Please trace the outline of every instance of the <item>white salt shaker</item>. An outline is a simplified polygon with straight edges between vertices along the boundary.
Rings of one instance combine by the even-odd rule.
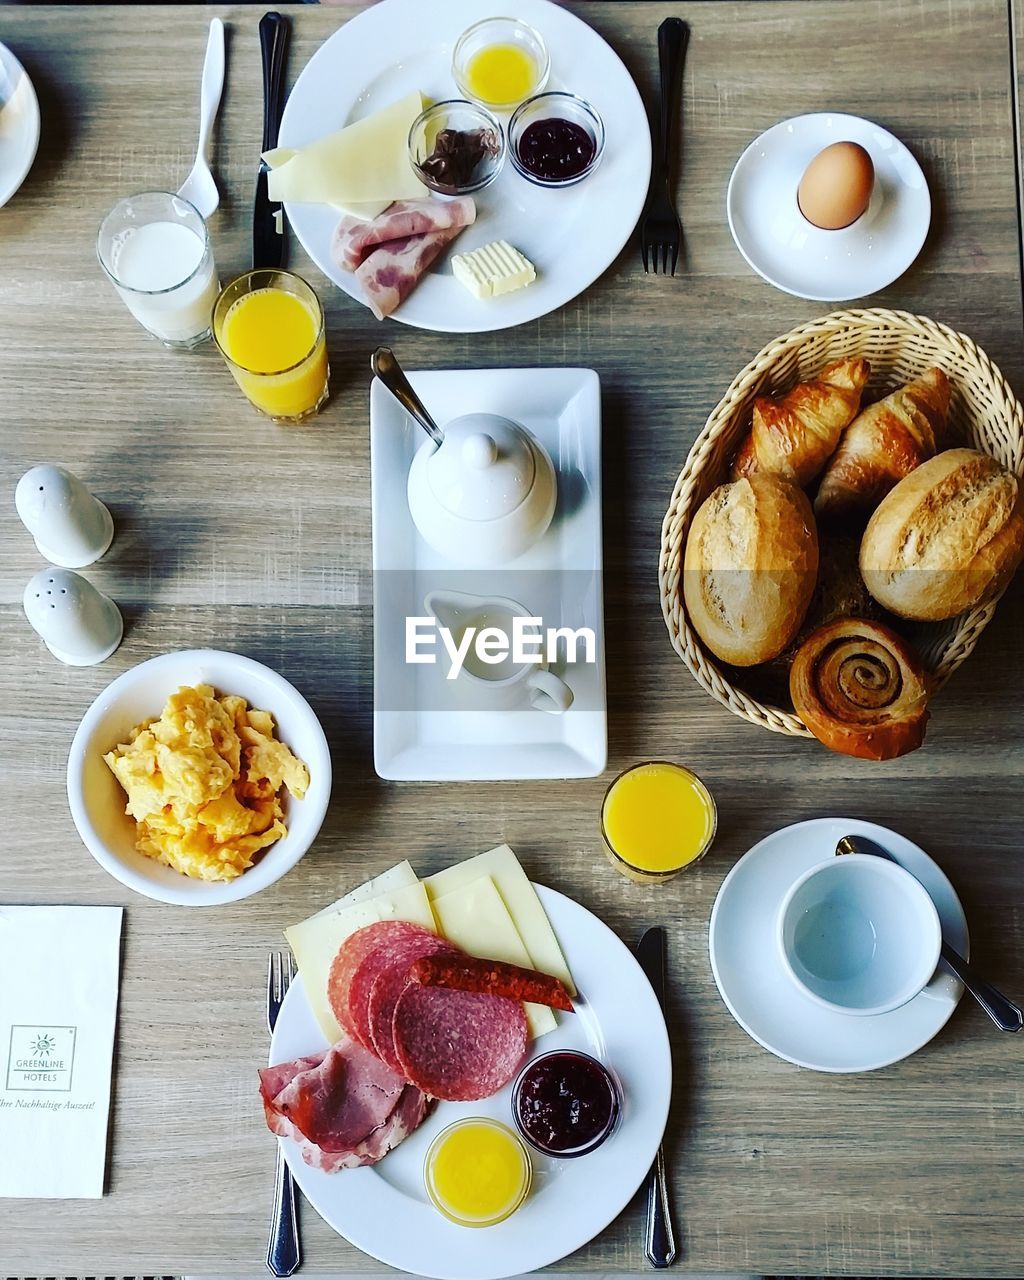
[[[76,476],[62,467],[42,465],[33,468],[22,476],[16,488],[15,500],[18,514],[34,538],[39,552],[53,564],[68,568],[81,568],[98,560],[110,546],[114,533],[113,521],[109,511]]]
[[[23,603],[27,618],[55,658],[69,665],[85,666],[98,664],[110,656],[120,644],[123,633],[123,620],[117,605],[80,575],[63,568],[48,566],[33,577],[25,588]]]

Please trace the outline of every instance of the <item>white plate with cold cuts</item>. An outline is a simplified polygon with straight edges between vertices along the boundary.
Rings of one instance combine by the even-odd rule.
[[[37,97],[30,79],[18,60],[6,46],[0,44],[0,206],[4,205],[17,191],[30,170],[37,151],[40,135],[40,114]]]
[[[484,332],[521,324],[556,310],[582,292],[610,266],[632,234],[646,198],[651,166],[651,140],[646,111],[634,81],[616,53],[582,19],[546,0],[518,0],[514,15],[537,28],[548,46],[552,71],[546,89],[567,89],[593,104],[607,128],[604,154],[596,170],[578,185],[563,189],[541,189],[516,173],[508,157],[500,177],[476,195],[477,221],[460,234],[392,317],[414,327],[447,332]],[[454,44],[467,27],[502,10],[491,0],[445,0],[441,5],[415,0],[382,0],[338,29],[309,60],[292,89],[281,121],[280,146],[295,149],[364,117],[419,89],[433,102],[460,96],[450,71]],[[452,275],[448,258],[505,238],[535,264],[538,279],[524,289],[496,298],[475,299]],[[329,244],[341,215],[328,205],[287,203],[287,216],[304,248],[322,272],[353,298],[363,301],[358,281],[332,261]]]
[[[535,886],[564,952],[580,995],[574,1014],[558,1014],[559,1027],[530,1045],[530,1057],[557,1048],[581,1048],[606,1062],[620,1078],[624,1100],[618,1128],[597,1150],[580,1158],[556,1160],[532,1152],[533,1184],[527,1200],[508,1220],[488,1228],[466,1228],[450,1222],[431,1205],[424,1188],[423,1165],[431,1141],[447,1125],[465,1116],[488,1115],[513,1126],[510,1085],[490,1099],[474,1103],[441,1102],[420,1128],[374,1166],[326,1174],[305,1164],[291,1139],[278,1139],[301,1191],[327,1223],[359,1249],[394,1267],[439,1280],[495,1280],[548,1266],[584,1245],[620,1215],[647,1175],[664,1132],[671,1093],[671,1058],[666,1026],[657,998],[631,952],[598,918],[572,900],[543,886]],[[297,979],[285,998],[271,1045],[271,1066],[327,1047]]]
[[[837,113],[814,113],[782,121],[759,136],[743,152],[730,179],[727,196],[727,216],[735,244],[747,262],[767,282],[788,293],[811,300],[835,302],[868,296],[891,284],[909,268],[923,247],[930,225],[931,203],[927,183],[918,162],[900,140],[877,124],[860,117]],[[825,147],[840,141],[856,142],[870,154],[876,175],[869,207],[852,225],[838,230],[822,230],[803,218],[797,203],[797,190],[807,166]]]
[[[969,934],[961,903],[945,874],[922,849],[897,833],[861,819],[821,818],[788,826],[763,839],[738,861],[721,886],[712,911],[709,935],[711,965],[721,996],[734,1017],[753,1039],[781,1058],[810,1069],[835,1073],[863,1072],[887,1066],[919,1050],[935,1036],[951,1016],[963,991],[961,983],[940,968],[923,991],[902,1007],[881,1015],[859,1016],[836,1013],[812,1001],[785,972],[777,947],[776,914],[790,886],[805,872],[834,853],[838,841],[846,834],[866,835],[892,854],[930,892],[938,912],[944,940],[965,957],[969,955]]]

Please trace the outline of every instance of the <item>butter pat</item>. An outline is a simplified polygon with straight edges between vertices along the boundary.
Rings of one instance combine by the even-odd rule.
[[[425,105],[424,95],[415,91],[390,106],[299,149],[275,148],[263,156],[269,166],[268,193],[272,201],[324,203],[349,210],[359,209],[355,216],[365,216],[365,210],[376,206],[378,211],[397,200],[422,198],[428,192],[412,170],[408,157],[407,142],[410,127]]]
[[[522,254],[507,242],[502,240],[451,258],[454,277],[479,299],[502,295],[527,286],[536,279],[536,271],[532,263]]]
[[[416,883],[382,893],[362,901],[316,916],[285,930],[285,936],[294,954],[308,1002],[328,1042],[332,1044],[340,1038],[342,1031],[334,1016],[327,998],[327,982],[332,963],[343,942],[360,928],[385,920],[407,921],[436,932],[435,918],[422,883]]]
[[[435,899],[432,904],[444,937],[471,955],[528,968],[532,967],[530,956],[493,879],[485,874]],[[557,1022],[551,1009],[542,1005],[526,1003],[525,1008],[531,1036],[535,1039],[556,1028]]]

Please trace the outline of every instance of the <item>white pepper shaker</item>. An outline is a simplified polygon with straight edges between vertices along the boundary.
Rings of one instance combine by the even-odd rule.
[[[98,560],[110,546],[114,533],[113,521],[109,511],[74,474],[59,466],[41,465],[33,468],[22,476],[16,488],[15,500],[19,516],[34,538],[39,552],[53,564],[68,568],[81,568]]]
[[[96,665],[109,657],[119,646],[123,633],[123,620],[117,605],[79,574],[54,566],[48,566],[33,577],[25,588],[23,603],[26,615],[33,628],[43,639],[51,654],[65,664],[78,666]]]

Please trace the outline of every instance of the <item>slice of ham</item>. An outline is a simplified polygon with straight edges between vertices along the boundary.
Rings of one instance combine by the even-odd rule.
[[[303,1158],[315,1167],[335,1169],[371,1162],[373,1157],[363,1146],[392,1117],[406,1088],[406,1081],[359,1044],[345,1036],[322,1055],[304,1058],[260,1071],[260,1087],[269,1128],[280,1135],[295,1138],[303,1148]]]
[[[376,218],[369,222],[348,216],[341,219],[335,231],[331,247],[332,258],[341,269],[354,271],[377,245],[415,235],[464,227],[475,222],[476,206],[472,196],[464,196],[448,201],[428,199],[396,202]]]
[[[462,232],[462,225],[419,235],[414,235],[386,242],[374,250],[356,270],[355,275],[362,287],[373,314],[380,320],[392,314],[416,286],[422,276],[440,254]]]

